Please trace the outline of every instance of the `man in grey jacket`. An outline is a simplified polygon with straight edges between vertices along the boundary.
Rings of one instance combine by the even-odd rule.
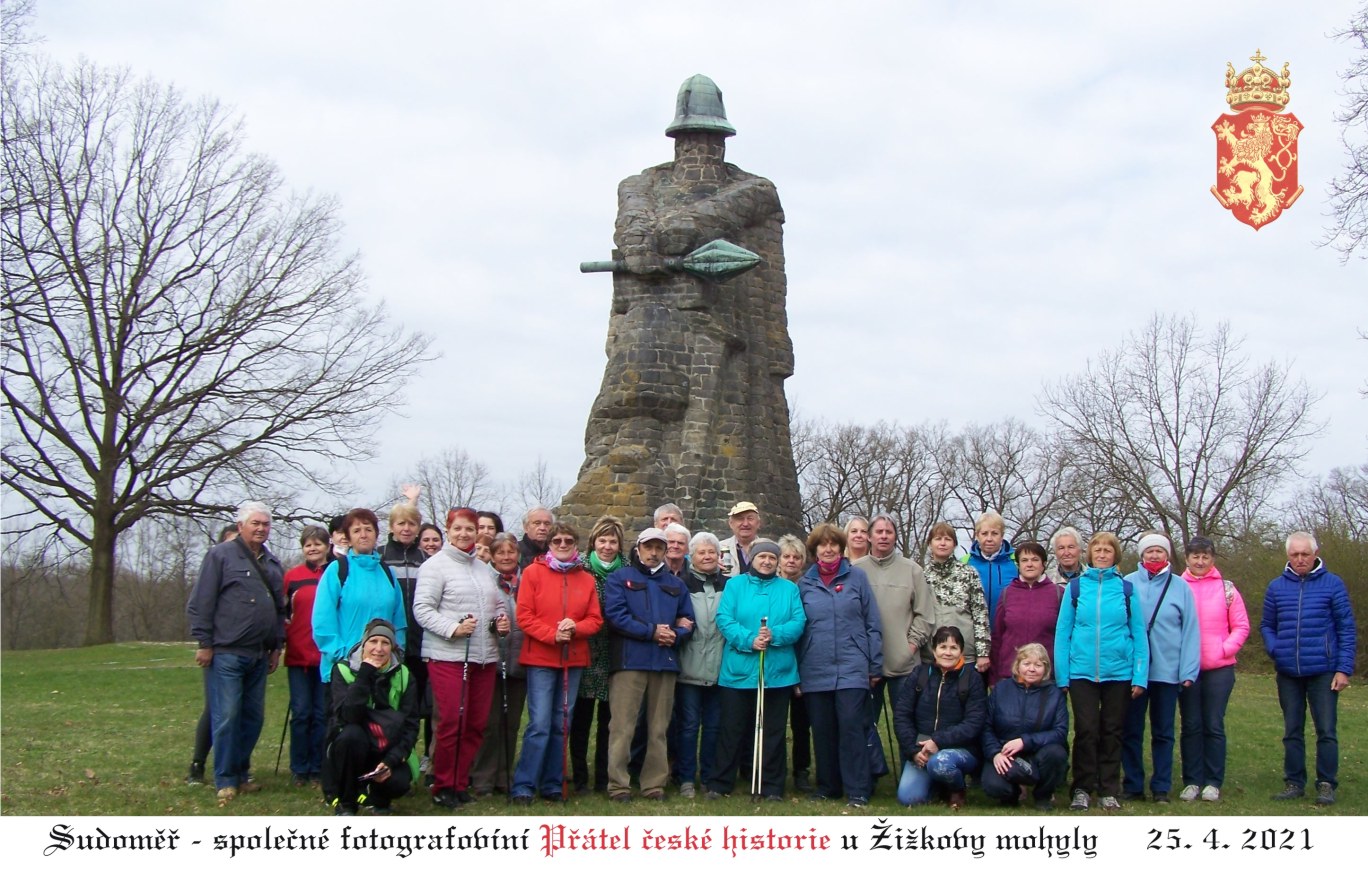
[[[897,547],[897,524],[889,514],[879,514],[870,519],[870,553],[854,562],[869,578],[878,607],[882,626],[883,679],[876,685],[871,703],[871,724],[876,723],[878,710],[883,703],[884,689],[886,685],[892,702],[895,706],[902,683],[918,663],[921,649],[931,638],[935,616],[934,597],[927,584],[921,566],[901,554]]]
[[[284,640],[284,623],[288,610],[283,581],[284,567],[265,545],[270,533],[271,513],[262,503],[249,501],[240,506],[237,516],[239,537],[210,547],[186,606],[192,634],[197,644],[196,663],[209,671],[208,686],[213,732],[214,772],[217,797],[222,805],[240,794],[260,789],[248,779],[248,765],[264,722],[266,676],[277,669]]]

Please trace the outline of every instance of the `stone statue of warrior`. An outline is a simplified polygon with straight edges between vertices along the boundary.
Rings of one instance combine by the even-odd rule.
[[[800,530],[801,512],[783,383],[793,372],[793,349],[787,329],[781,206],[773,183],[725,162],[725,140],[736,132],[726,118],[720,90],[709,78],[698,74],[685,82],[678,93],[676,118],[665,133],[675,140],[675,159],[628,178],[619,185],[613,294],[604,379],[586,426],[586,457],[577,483],[561,503],[560,515],[588,521],[604,511],[618,514],[636,529],[650,525],[650,511],[665,500],[680,504],[692,529],[721,529],[733,504],[749,500],[765,511],[766,533]],[[718,239],[746,249],[761,257],[755,268],[723,281],[672,270],[669,264]]]

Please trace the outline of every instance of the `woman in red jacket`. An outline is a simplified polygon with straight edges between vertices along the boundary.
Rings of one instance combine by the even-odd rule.
[[[604,625],[593,576],[584,568],[578,549],[578,534],[568,523],[554,524],[547,553],[536,558],[523,571],[516,606],[518,623],[525,636],[519,658],[526,671],[528,720],[511,790],[513,803],[527,806],[538,792],[546,799],[560,800],[564,797],[565,741],[582,671],[590,661],[588,639]]]

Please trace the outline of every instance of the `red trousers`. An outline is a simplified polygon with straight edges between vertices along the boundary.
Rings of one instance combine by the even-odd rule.
[[[428,662],[429,681],[437,711],[436,739],[432,762],[434,780],[433,793],[445,790],[463,791],[468,788],[470,769],[480,750],[496,684],[497,664],[480,664],[433,660]]]

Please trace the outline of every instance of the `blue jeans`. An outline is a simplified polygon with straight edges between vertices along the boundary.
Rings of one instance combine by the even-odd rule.
[[[1182,770],[1184,785],[1211,786],[1219,788],[1223,785],[1226,762],[1227,747],[1224,719],[1228,703],[1235,684],[1234,665],[1202,671],[1193,685],[1180,693]]]
[[[676,717],[680,736],[676,772],[681,783],[705,782],[712,776],[720,717],[719,693],[716,687],[677,683],[676,688]]]
[[[932,784],[939,784],[952,791],[961,791],[965,789],[964,774],[978,769],[979,761],[968,749],[952,748],[939,751],[928,760],[925,768],[919,767],[910,760],[905,762],[896,793],[899,803],[908,806],[927,803],[930,799]]]
[[[527,705],[528,721],[510,792],[512,796],[534,796],[539,793],[548,797],[561,798],[564,772],[564,732],[572,718],[583,668],[568,669],[568,687],[565,670],[549,667],[525,667],[527,686]],[[567,701],[571,714],[566,718],[563,710]]]
[[[1306,709],[1309,705],[1317,736],[1315,770],[1317,783],[1326,782],[1337,788],[1338,744],[1336,731],[1338,693],[1331,690],[1332,673],[1308,676],[1290,676],[1280,672],[1276,675],[1279,703],[1284,717],[1284,779],[1289,784],[1305,787],[1307,781],[1304,730]]]
[[[328,688],[320,679],[318,666],[287,666],[290,701],[290,766],[293,774],[305,776],[317,776],[321,774],[325,733],[325,717]]]
[[[210,668],[209,689],[213,734],[214,775],[216,788],[238,786],[246,781],[252,752],[256,746],[264,721],[265,688],[269,661],[265,654],[258,657],[215,651]]]
[[[1123,792],[1131,794],[1143,794],[1145,786],[1145,774],[1143,758],[1143,745],[1147,710],[1149,718],[1153,773],[1150,779],[1150,790],[1156,794],[1165,794],[1171,789],[1176,715],[1181,684],[1150,681],[1143,695],[1129,701],[1122,731]]]

